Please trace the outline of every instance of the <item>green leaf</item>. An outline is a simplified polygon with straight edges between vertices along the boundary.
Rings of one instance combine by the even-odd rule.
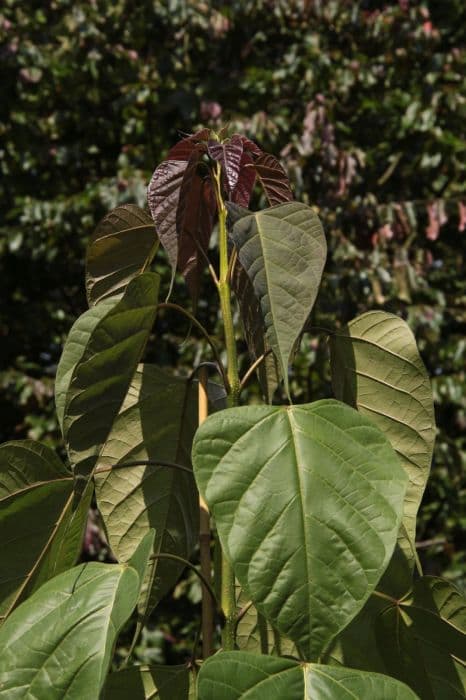
[[[314,700],[373,700],[416,700],[415,694],[405,685],[389,677],[373,673],[366,673],[347,668],[334,667],[311,663],[302,664],[293,660],[268,656],[255,655],[243,652],[226,652],[217,654],[203,663],[198,676],[198,700],[238,700],[242,698],[250,700]]]
[[[466,696],[466,600],[456,588],[448,581],[433,577],[423,577],[415,582],[412,593],[401,601],[394,600],[376,619],[376,633],[379,651],[383,656],[388,672],[408,684],[425,700],[457,700]]]
[[[136,605],[140,582],[136,571],[128,566],[87,563],[65,572],[46,583],[14,612],[6,621],[0,631],[0,675],[1,679],[0,698],[11,700],[18,698],[35,698],[39,700],[60,700],[65,697],[97,700],[106,677],[118,633]]]
[[[55,554],[51,547],[63,522],[67,522],[73,499],[73,476],[63,465],[51,449],[28,440],[6,443],[0,446],[0,530],[2,534],[2,552],[0,568],[0,619],[6,617],[26,593],[38,585],[37,581],[46,579],[51,565],[58,567],[64,564],[60,559],[53,561]]]
[[[86,289],[89,306],[93,305],[110,296],[121,295],[131,280],[146,270],[157,252],[159,243],[153,221],[149,214],[134,204],[126,204],[117,207],[107,214],[97,227],[90,239],[87,251],[86,266]]]
[[[82,358],[91,335],[97,325],[119,301],[115,298],[104,299],[104,300],[96,306],[91,308],[80,316],[73,325],[67,337],[57,369],[55,381],[55,402],[57,415],[62,434],[64,429],[63,425],[66,397],[75,368],[78,363]]]
[[[413,691],[406,685],[385,675],[358,671],[353,669],[341,667],[332,667],[315,664],[306,664],[304,673],[305,679],[306,695],[304,696],[306,700],[352,700],[357,699],[366,700],[419,700]]]
[[[288,394],[288,366],[294,346],[302,330],[316,298],[326,257],[326,241],[320,221],[311,208],[303,204],[294,202],[276,206],[240,219],[234,226],[231,235],[238,251],[238,258],[249,277],[260,304],[266,330],[266,338],[278,361],[285,383],[285,388]]]
[[[159,242],[153,221],[147,212],[133,204],[124,204],[109,212],[101,221],[90,238],[86,258],[86,290],[89,307],[108,297],[121,296],[131,280],[138,275],[147,270],[155,255],[159,246]]]
[[[209,417],[196,432],[193,449],[193,463],[198,486],[214,517],[225,554],[232,563],[238,580],[258,609],[278,630],[297,643],[309,659],[318,658],[333,637],[346,626],[362,607],[385,570],[396,542],[407,478],[386,438],[370,421],[342,403],[331,399],[305,405],[282,407],[253,406],[229,409]]]
[[[184,665],[168,666],[154,665],[152,666],[139,666],[126,669],[109,675],[105,687],[103,700],[156,700],[188,700],[190,689],[190,675],[188,667]]]
[[[416,517],[429,474],[435,437],[435,425],[432,393],[429,378],[419,354],[414,336],[406,323],[400,318],[382,311],[367,312],[349,323],[345,332],[331,336],[331,349],[332,381],[336,398],[348,403],[370,418],[386,435],[397,453],[409,479],[405,500],[402,526],[399,538],[400,548],[409,562],[413,563]]]
[[[144,273],[130,282],[122,298],[97,324],[91,333],[84,352],[74,370],[66,398],[64,428],[70,460],[78,474],[90,473],[106,440],[121,406],[149,337],[156,314],[159,284],[159,276],[152,273]]]
[[[191,469],[190,456],[192,441],[197,425],[197,384],[165,373],[153,365],[144,364],[139,367],[100,456],[95,476],[97,501],[111,547],[119,561],[129,561],[135,547],[150,527],[156,530],[154,553],[165,552],[189,558],[197,541],[198,523],[198,498],[192,472],[176,468],[152,464],[123,468],[123,463],[164,460]],[[176,581],[184,567],[178,562],[167,559],[154,560],[156,580],[151,595],[150,607],[154,606]]]
[[[241,264],[237,261],[232,275],[231,286],[239,306],[245,341],[247,345],[251,361],[254,362],[263,355],[268,353],[257,369],[257,374],[262,393],[266,402],[271,403],[280,380],[276,358],[271,352],[265,337],[265,328],[260,305],[248,276]]]

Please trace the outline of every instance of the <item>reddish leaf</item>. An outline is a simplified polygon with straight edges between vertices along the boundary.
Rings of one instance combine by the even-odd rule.
[[[181,140],[168,152],[167,159],[168,160],[188,161],[191,155],[196,148],[199,148],[200,142],[205,141],[209,138],[210,133],[210,129],[203,129]]]
[[[180,188],[187,166],[186,161],[172,160],[165,160],[157,167],[148,186],[148,202],[150,211],[155,224],[157,234],[166,251],[174,274],[177,265],[178,255],[178,240],[176,224]]]
[[[241,164],[241,159],[243,152],[243,143],[240,135],[235,135],[222,143],[215,141],[209,141],[207,147],[210,157],[216,161],[220,162],[224,176],[229,195],[234,190],[237,184],[239,176]]]
[[[260,181],[270,206],[272,206],[295,199],[290,187],[288,176],[278,160],[273,155],[264,153],[255,161],[255,168]]]
[[[244,136],[240,136],[241,140],[242,140],[243,146],[244,151],[247,151],[251,153],[256,156],[259,156],[263,154],[263,152],[258,145],[251,140]],[[233,135],[237,137],[237,134]]]
[[[253,190],[256,178],[256,174],[251,156],[247,152],[242,153],[238,182],[231,196],[231,200],[241,206],[246,207],[249,205],[250,198]]]
[[[185,278],[192,297],[196,301],[198,295],[201,275],[206,263],[207,251],[213,226],[216,209],[215,197],[210,181],[201,177],[197,169],[202,153],[199,149],[192,153],[181,184],[176,220],[176,226],[178,238],[178,268]]]

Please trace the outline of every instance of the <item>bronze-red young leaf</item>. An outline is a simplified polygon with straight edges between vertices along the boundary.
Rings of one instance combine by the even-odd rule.
[[[243,141],[239,135],[235,135],[223,142],[209,141],[207,146],[208,152],[211,158],[217,161],[221,164],[227,190],[229,195],[235,188],[239,178],[241,163],[241,159],[243,152]]]
[[[271,154],[263,153],[255,162],[255,168],[260,182],[263,188],[270,206],[280,204],[294,199],[287,174],[277,158]]]
[[[165,160],[155,170],[148,187],[148,202],[150,211],[155,224],[158,237],[166,251],[174,274],[178,259],[178,239],[176,226],[177,212],[181,184],[187,167],[187,162],[182,160]]]

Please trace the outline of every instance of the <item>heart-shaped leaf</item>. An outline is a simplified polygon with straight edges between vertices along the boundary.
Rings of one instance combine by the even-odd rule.
[[[0,446],[0,530],[2,534],[2,555],[0,561],[0,621],[9,614],[26,593],[37,587],[39,578],[47,578],[46,572],[52,564],[60,569],[61,559],[51,562],[51,546],[63,522],[67,523],[71,515],[73,502],[73,476],[62,464],[52,449],[29,440],[6,443]]]
[[[153,221],[149,214],[135,205],[125,203],[109,212],[99,224],[90,239],[87,251],[86,266],[86,289],[89,306],[93,305],[110,296],[121,295],[131,279],[145,271],[149,266],[157,251],[159,243]]]
[[[243,152],[243,142],[241,136],[236,134],[222,142],[214,141],[209,141],[207,147],[209,156],[221,164],[224,180],[228,194],[233,192],[238,182],[241,164],[241,160]]]
[[[376,633],[379,651],[384,659],[388,672],[411,686],[423,700],[455,700],[466,697],[466,600],[452,584],[445,580],[433,577],[422,577],[415,582],[412,593],[401,601],[394,600],[376,619]]]
[[[168,375],[154,366],[145,364],[139,367],[99,458],[95,475],[97,501],[113,552],[119,561],[128,561],[142,537],[152,527],[156,532],[154,554],[167,553],[189,558],[197,540],[198,524],[198,499],[193,476],[191,472],[190,454],[193,436],[197,426],[197,393],[196,383]],[[145,614],[144,607],[151,609],[176,581],[184,566],[178,562],[167,559],[154,560],[155,587],[146,591],[146,598],[141,601],[140,613]],[[157,464],[157,460],[174,463],[174,467]],[[122,467],[126,463],[142,462],[140,466]]]
[[[275,156],[266,153],[262,153],[255,162],[255,169],[270,206],[280,204],[294,199],[290,186],[289,180],[285,170]]]
[[[157,308],[159,276],[153,273],[144,273],[131,281],[126,289],[122,299],[95,325],[88,339],[85,350],[73,371],[65,405],[64,432],[71,463],[77,472],[83,474],[90,473],[105,442],[128,389],[150,334]]]
[[[61,700],[66,697],[97,700],[103,687],[118,633],[136,605],[140,584],[137,572],[129,566],[88,563],[69,570],[47,582],[11,615],[0,630],[0,679],[0,698],[41,698],[49,700]]]
[[[105,687],[103,700],[145,700],[189,700],[191,673],[186,665],[165,666],[159,665],[152,666],[139,666],[126,669],[109,675]]]
[[[400,317],[381,311],[374,311],[366,313],[352,321],[343,332],[333,335],[331,339],[331,355],[332,381],[336,397],[354,407],[367,416],[385,433],[398,455],[409,479],[405,500],[403,521],[398,542],[405,556],[413,564],[413,555],[417,513],[429,474],[435,437],[435,425],[432,393],[429,378],[419,354],[414,336],[406,323]]]
[[[243,652],[224,652],[210,658],[202,664],[198,678],[198,700],[239,700],[243,698],[250,700],[314,700],[416,700],[417,696],[404,684],[387,676],[375,673],[366,673],[347,668],[329,666],[311,663],[304,664],[288,659],[250,654]]]
[[[391,557],[400,523],[407,478],[386,438],[370,421],[348,406],[333,400],[323,400],[309,405],[283,407],[255,406],[227,409],[209,417],[196,432],[193,448],[193,463],[198,486],[214,517],[225,554],[232,563],[239,582],[261,613],[280,631],[298,644],[308,658],[318,658],[333,637],[346,626],[362,607],[375,587]]]
[[[319,287],[326,256],[326,241],[320,221],[311,208],[303,204],[294,202],[273,207],[240,219],[234,225],[231,236],[238,251],[238,257],[250,279],[255,293],[260,303],[267,334],[267,340],[277,359],[285,382],[285,388],[288,394],[288,365],[295,344],[313,307]]]

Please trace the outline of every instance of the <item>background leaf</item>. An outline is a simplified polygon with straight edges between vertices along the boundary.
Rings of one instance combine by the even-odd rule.
[[[107,214],[97,227],[89,240],[86,259],[86,289],[89,306],[96,304],[104,298],[121,294],[128,284],[130,280],[147,269],[156,253],[159,243],[152,217],[138,206],[131,204],[127,204],[117,207]]]
[[[122,298],[93,329],[81,359],[75,367],[66,399],[64,429],[70,461],[79,473],[89,473],[92,469],[120,408],[147,342],[156,314],[159,283],[159,276],[153,273],[144,273],[130,282]]]
[[[197,540],[198,524],[198,498],[193,476],[188,472],[162,466],[148,465],[119,468],[123,463],[144,460],[162,460],[177,463],[189,468],[192,439],[197,426],[197,385],[180,378],[168,375],[153,365],[140,365],[133,379],[129,390],[99,458],[95,477],[97,502],[113,552],[119,561],[128,561],[140,540],[151,527],[156,531],[154,553],[165,552],[189,558]],[[155,586],[144,594],[151,599],[141,603],[152,608],[177,580],[184,566],[176,561],[159,559],[154,562]]]
[[[411,595],[386,607],[376,620],[376,632],[379,651],[383,656],[389,673],[410,685],[423,700],[457,700],[466,696],[466,600],[454,586],[445,580],[433,577],[423,577],[415,582]]]
[[[136,605],[139,589],[139,578],[135,570],[127,566],[91,563],[79,566],[61,574],[45,584],[10,616],[0,630],[0,646],[2,653],[0,660],[0,698],[33,697],[39,700],[60,700],[65,697],[98,699],[110,664],[114,644],[119,631]]]
[[[291,190],[288,175],[276,157],[270,154],[264,153],[257,158],[254,165],[257,175],[262,186],[270,206],[272,206],[293,200],[294,196]]]
[[[386,438],[370,421],[342,403],[325,399],[308,405],[281,407],[251,406],[225,410],[208,418],[196,432],[193,449],[193,463],[197,484],[215,519],[225,554],[232,563],[239,582],[259,611],[281,632],[297,643],[308,658],[318,658],[332,638],[347,625],[365,603],[387,565],[396,542],[407,478]]]
[[[190,674],[186,665],[164,666],[154,666],[139,666],[126,669],[109,675],[105,687],[103,700],[145,700],[188,700],[190,687]]]
[[[319,219],[309,206],[298,203],[291,203],[276,206],[240,219],[234,225],[231,235],[238,251],[238,258],[249,277],[260,303],[267,334],[267,340],[275,354],[288,391],[288,366],[293,347],[315,302],[326,257],[326,241]]]
[[[409,479],[405,500],[403,522],[399,538],[400,547],[412,567],[417,513],[429,474],[435,438],[435,425],[432,392],[428,375],[419,354],[414,336],[405,321],[397,316],[381,311],[367,312],[349,323],[345,330],[332,336],[330,341],[331,351],[332,383],[337,398],[353,406],[366,415],[385,433],[399,457]]]

